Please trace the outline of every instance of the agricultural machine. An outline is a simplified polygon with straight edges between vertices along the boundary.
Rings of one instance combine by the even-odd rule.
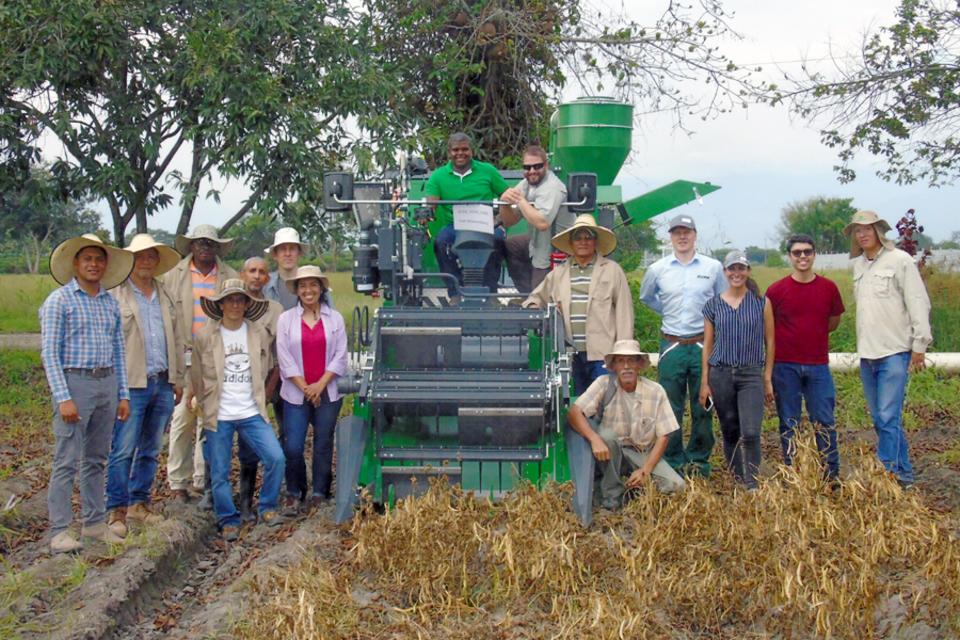
[[[575,481],[575,509],[584,523],[589,523],[593,460],[587,442],[566,427],[566,410],[570,401],[569,357],[557,308],[521,309],[515,290],[494,294],[480,285],[483,267],[495,245],[492,233],[458,229],[455,247],[464,271],[464,285],[437,269],[431,238],[444,224],[434,219],[425,197],[426,166],[410,163],[394,180],[355,182],[349,172],[325,175],[324,200],[327,212],[351,212],[360,230],[354,252],[353,285],[358,292],[381,295],[384,303],[371,317],[366,310],[354,309],[351,335],[355,371],[343,386],[355,392],[353,414],[337,425],[336,521],[350,519],[361,490],[367,490],[376,503],[391,505],[396,499],[425,490],[431,477],[442,477],[468,491],[496,498],[522,482]],[[631,148],[633,106],[607,98],[590,97],[559,105],[552,120],[549,148],[552,170],[568,184],[568,208],[575,213],[592,212],[602,226],[612,229],[652,217],[720,188],[710,184],[676,181],[625,203],[614,180]],[[500,202],[470,203],[443,201],[431,204],[483,204],[495,208]],[[515,183],[522,175],[505,170],[506,181]],[[524,233],[523,222],[509,232]],[[448,285],[458,293],[449,298]]]

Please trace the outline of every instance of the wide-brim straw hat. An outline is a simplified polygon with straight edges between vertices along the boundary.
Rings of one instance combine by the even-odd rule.
[[[219,292],[216,296],[201,297],[200,302],[202,310],[207,316],[216,320],[221,320],[223,316],[221,303],[224,298],[234,294],[242,294],[249,300],[243,316],[247,319],[253,321],[260,319],[268,310],[269,304],[266,300],[254,297],[245,289],[244,282],[237,278],[225,279]]]
[[[86,234],[62,241],[52,252],[50,258],[50,272],[53,278],[61,285],[65,285],[75,276],[73,262],[78,252],[87,247],[93,246],[104,250],[107,256],[107,265],[99,285],[105,289],[112,289],[126,280],[133,268],[133,254],[128,251],[107,244],[94,234]]]
[[[638,341],[630,339],[616,341],[611,351],[606,354],[604,358],[605,366],[610,369],[613,357],[618,355],[625,356],[639,356],[644,362],[644,364],[649,364],[649,355],[641,350]]]
[[[843,232],[846,237],[850,238],[851,242],[850,257],[855,258],[861,255],[863,251],[853,234],[854,229],[858,225],[871,225],[875,228],[880,242],[886,249],[891,250],[896,247],[893,241],[885,237],[886,232],[890,231],[891,227],[887,221],[879,217],[876,212],[863,210],[855,212],[850,223],[845,226]]]
[[[192,235],[188,234],[178,235],[175,240],[175,247],[178,252],[185,256],[191,253],[190,245],[192,241],[199,239],[207,239],[216,242],[218,245],[217,254],[221,256],[229,250],[233,243],[233,239],[220,239],[218,229],[212,225],[198,225],[193,231]]]
[[[588,229],[594,232],[598,238],[596,248],[598,253],[605,256],[613,252],[617,244],[616,236],[609,230],[597,224],[592,214],[586,213],[578,216],[572,226],[552,238],[552,243],[554,247],[568,254],[573,255],[572,236],[577,230]]]
[[[297,294],[297,282],[302,279],[313,278],[320,280],[323,287],[328,290],[330,289],[328,277],[322,272],[320,268],[314,265],[308,265],[299,267],[294,277],[288,279],[285,283],[289,291],[295,295]]]
[[[154,275],[159,276],[174,268],[183,257],[173,248],[158,242],[149,233],[141,233],[134,236],[129,244],[125,249],[133,254],[150,249],[154,249],[158,252],[159,260]]]
[[[301,253],[305,253],[309,246],[302,242],[299,232],[295,229],[291,227],[284,227],[275,232],[273,244],[264,250],[264,253],[271,255],[276,247],[283,244],[297,244],[300,248]]]

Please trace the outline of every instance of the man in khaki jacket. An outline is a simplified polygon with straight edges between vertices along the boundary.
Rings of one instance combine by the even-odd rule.
[[[183,335],[175,303],[155,278],[175,267],[181,257],[175,250],[155,241],[149,234],[137,234],[126,249],[134,255],[134,267],[126,281],[110,292],[118,301],[125,347],[125,360],[130,391],[130,417],[125,421],[117,421],[114,426],[107,478],[108,527],[118,536],[126,537],[128,519],[148,523],[158,522],[163,518],[150,508],[150,496],[165,427],[182,393],[184,372],[183,359]]]
[[[207,320],[200,306],[200,297],[215,294],[227,278],[237,278],[237,273],[222,260],[232,244],[232,240],[220,239],[216,228],[210,225],[198,225],[191,235],[179,235],[174,242],[178,251],[185,256],[163,279],[163,285],[172,298],[177,308],[185,339],[183,352],[188,384],[192,342]],[[193,488],[203,490],[205,472],[201,449],[195,445],[199,434],[196,425],[196,419],[185,402],[180,402],[174,410],[169,437],[168,480],[174,499],[187,501],[192,476]]]
[[[194,340],[193,362],[191,368],[191,379],[202,426],[206,433],[204,440],[205,455],[210,464],[214,510],[223,538],[229,542],[237,539],[241,519],[233,500],[230,478],[234,432],[249,447],[264,466],[264,479],[259,502],[260,520],[269,526],[279,525],[281,520],[277,510],[278,499],[285,468],[284,452],[268,420],[264,380],[272,364],[269,336],[256,321],[266,312],[267,302],[250,296],[239,278],[225,281],[218,295],[201,298],[202,310],[213,320],[203,327]]]
[[[625,274],[618,264],[604,257],[616,248],[616,238],[612,232],[596,224],[592,214],[581,214],[570,229],[556,235],[552,240],[553,246],[569,254],[569,258],[550,273],[522,304],[526,307],[543,307],[551,303],[556,304],[564,320],[567,342],[573,345],[575,353],[571,367],[575,394],[582,394],[596,378],[606,373],[604,358],[618,340],[634,339],[634,314],[631,294]]]

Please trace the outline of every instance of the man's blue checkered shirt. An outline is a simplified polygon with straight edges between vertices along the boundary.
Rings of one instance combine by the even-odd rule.
[[[41,357],[54,401],[58,403],[71,399],[64,373],[64,368],[78,368],[89,369],[112,366],[117,377],[119,399],[129,399],[125,363],[124,345],[120,313],[117,301],[102,288],[97,295],[92,297],[81,289],[75,278],[68,283],[53,291],[39,309],[42,336]]]

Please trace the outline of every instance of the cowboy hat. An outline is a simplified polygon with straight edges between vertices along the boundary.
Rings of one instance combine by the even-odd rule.
[[[178,235],[175,240],[175,247],[178,252],[185,256],[191,253],[190,245],[193,240],[204,239],[210,240],[218,244],[217,255],[223,255],[230,248],[233,243],[233,239],[221,239],[217,229],[212,225],[203,224],[197,226],[194,230],[192,235],[186,234]]]
[[[604,360],[606,368],[610,369],[613,357],[618,355],[625,356],[638,356],[647,364],[649,364],[649,355],[641,350],[638,341],[630,339],[616,341],[612,348],[612,350],[605,355]]]
[[[572,226],[552,238],[552,243],[554,247],[568,254],[573,255],[572,236],[577,230],[586,229],[592,231],[597,238],[597,252],[601,255],[607,255],[615,250],[617,243],[616,236],[608,229],[597,225],[592,214],[586,213],[578,216]]]
[[[126,250],[133,254],[150,249],[154,249],[158,252],[159,260],[154,275],[159,276],[165,273],[174,267],[181,259],[181,255],[171,247],[158,242],[149,233],[141,233],[135,235],[131,240]]]
[[[107,265],[99,284],[105,289],[112,289],[126,280],[133,268],[133,253],[105,244],[96,234],[85,234],[61,242],[52,252],[50,258],[50,274],[61,286],[66,284],[75,276],[73,264],[75,257],[82,249],[92,246],[104,250],[107,256]]]
[[[223,316],[221,303],[224,298],[234,294],[243,294],[248,300],[244,315],[247,320],[255,321],[262,317],[268,310],[268,301],[254,297],[245,289],[243,281],[237,278],[231,278],[223,281],[219,294],[215,296],[205,296],[200,299],[201,308],[207,316],[216,320],[221,320]]]
[[[293,295],[297,295],[297,282],[302,279],[314,278],[319,280],[324,288],[330,290],[329,281],[326,275],[324,275],[319,267],[312,265],[300,266],[295,275],[284,283]]]
[[[298,231],[291,227],[284,227],[279,229],[275,232],[273,244],[264,250],[264,253],[272,255],[275,248],[282,244],[297,244],[300,248],[301,253],[305,253],[309,246],[302,242]]]
[[[845,226],[843,232],[845,236],[851,239],[850,257],[855,258],[861,255],[863,251],[853,234],[853,232],[857,225],[872,225],[876,231],[879,241],[886,249],[891,250],[895,248],[895,243],[884,236],[891,228],[887,221],[879,217],[876,212],[863,210],[855,212],[849,224]]]

